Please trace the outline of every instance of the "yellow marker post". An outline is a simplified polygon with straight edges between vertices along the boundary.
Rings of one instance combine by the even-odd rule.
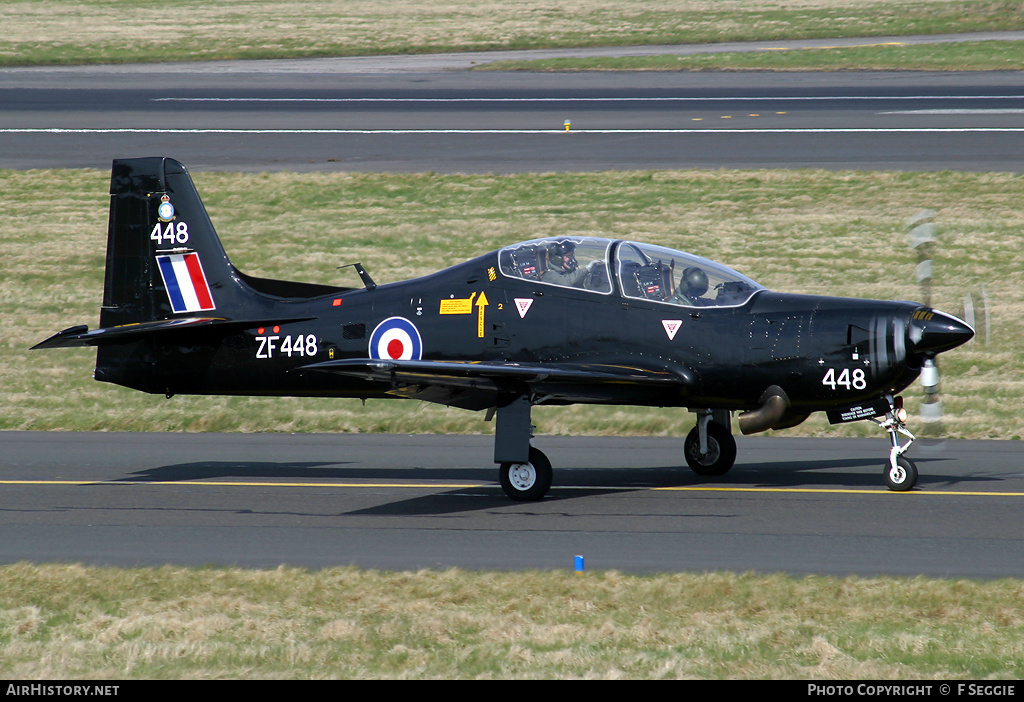
[[[484,321],[485,311],[485,307],[489,304],[485,293],[481,292],[480,296],[477,298],[476,305],[478,309],[478,338],[483,338],[485,334],[485,325]]]
[[[565,120],[564,125],[565,131],[568,132],[571,130],[571,123],[569,120]]]

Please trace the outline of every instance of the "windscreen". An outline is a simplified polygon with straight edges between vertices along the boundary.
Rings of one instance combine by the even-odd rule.
[[[643,299],[690,307],[738,306],[744,303],[758,290],[765,289],[761,285],[733,270],[716,262],[683,252],[654,245],[622,241],[616,252],[616,271],[625,297]]]

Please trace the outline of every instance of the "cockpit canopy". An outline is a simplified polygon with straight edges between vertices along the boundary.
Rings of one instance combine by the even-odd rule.
[[[648,300],[687,307],[736,306],[744,303],[763,286],[735,271],[716,262],[683,252],[654,245],[592,237],[552,237],[527,241],[500,249],[498,255],[500,271],[507,277],[524,279],[551,285],[580,289],[602,294],[612,294],[617,289],[623,297]]]

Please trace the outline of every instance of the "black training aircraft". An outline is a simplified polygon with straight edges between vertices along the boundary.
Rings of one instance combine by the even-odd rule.
[[[377,286],[360,264],[355,264],[364,287],[346,288],[255,278],[230,264],[185,167],[171,158],[155,157],[113,161],[105,282],[99,328],[69,327],[34,348],[97,346],[96,379],[151,393],[417,399],[486,413],[496,418],[494,457],[504,492],[514,500],[539,500],[551,486],[552,466],[532,443],[532,405],[611,404],[686,408],[696,413],[696,425],[683,443],[687,464],[700,475],[723,475],[737,457],[730,413],[744,434],[791,427],[824,410],[832,422],[872,419],[890,434],[891,449],[882,474],[891,490],[910,490],[917,478],[916,466],[903,455],[913,441],[898,393],[916,379],[924,362],[971,339],[975,331],[958,318],[915,303],[776,293],[719,263],[651,244],[583,236],[545,238],[514,244],[422,278]]]

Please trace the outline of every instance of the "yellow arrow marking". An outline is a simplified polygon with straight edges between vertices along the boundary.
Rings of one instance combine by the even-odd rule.
[[[475,304],[478,308],[478,338],[483,338],[485,330],[484,318],[485,312],[485,308],[488,304],[488,301],[485,292],[482,291]]]

